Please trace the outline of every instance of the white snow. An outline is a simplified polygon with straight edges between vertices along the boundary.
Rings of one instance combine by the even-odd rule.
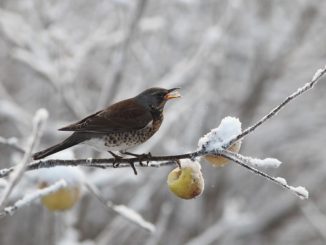
[[[287,182],[284,178],[280,177],[276,177],[275,179],[276,181],[290,189],[292,191],[302,199],[308,199],[309,197],[309,193],[306,188],[301,186],[295,187],[287,184]]]
[[[283,163],[278,160],[279,159],[271,158],[267,158],[263,159],[253,158],[248,157],[248,162],[252,165],[256,167],[276,168],[277,168]]]
[[[320,77],[323,72],[324,72],[325,68],[323,69],[321,68],[317,70],[314,75],[312,79],[314,81],[319,77]]]
[[[309,193],[306,188],[301,186],[295,187],[290,186],[290,189],[296,193],[301,199],[308,199],[309,197]]]
[[[4,213],[6,213],[10,215],[13,215],[16,211],[17,210],[23,207],[28,205],[32,202],[37,199],[55,192],[67,186],[67,185],[66,181],[62,180],[60,180],[49,186],[47,187],[33,192],[33,193],[26,195],[21,199],[16,202],[13,206],[6,207],[4,210]]]
[[[228,116],[223,119],[218,127],[213,129],[208,133],[201,138],[200,138],[198,142],[198,146],[199,150],[204,148],[208,151],[212,151],[218,149],[234,137],[241,133],[241,123],[238,118]]]
[[[194,172],[199,172],[201,170],[201,166],[197,161],[193,161],[189,159],[182,159],[181,161],[180,159],[181,168],[185,168],[188,167],[194,170]]]
[[[122,216],[146,229],[151,232],[154,232],[155,230],[155,226],[151,223],[143,219],[143,217],[133,210],[123,205],[114,205],[112,208],[118,213]]]
[[[284,185],[287,185],[287,183],[286,179],[285,179],[281,177],[276,177],[275,180],[280,183]]]
[[[34,120],[35,123],[40,122],[45,122],[43,121],[47,120],[48,116],[49,115],[47,110],[43,108],[39,108],[41,109],[38,109],[35,115]]]
[[[36,178],[37,178],[38,182],[42,183],[43,182],[49,185],[50,185],[56,182],[61,179],[65,180],[69,186],[77,186],[81,184],[79,183],[82,183],[84,177],[83,173],[78,167],[66,166],[56,166],[56,167],[40,169],[38,170]]]
[[[61,179],[64,179],[67,183],[69,185],[75,186],[81,184],[79,183],[83,182],[84,176],[83,172],[78,168],[80,167],[68,166],[54,166],[56,167],[49,168],[45,168],[39,169],[35,172],[31,172],[30,175],[36,179],[37,179],[37,182],[44,182],[48,184],[48,185],[52,184]],[[67,150],[59,152],[49,157],[51,158],[52,157],[56,159],[74,159],[74,154],[72,150],[71,149],[67,149]]]
[[[187,167],[192,169],[192,175],[193,179],[200,180],[202,181],[203,187],[204,189],[204,179],[201,171],[201,167],[200,163],[196,161],[192,161],[191,159],[182,159],[181,161],[180,159],[181,168],[187,168]]]

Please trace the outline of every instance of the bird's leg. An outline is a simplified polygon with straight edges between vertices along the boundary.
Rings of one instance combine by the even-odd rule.
[[[117,168],[118,167],[120,163],[119,161],[124,158],[116,154],[111,151],[107,151],[114,157],[113,168]],[[133,170],[135,175],[137,175],[137,172],[134,162],[129,162],[130,165]]]
[[[130,162],[130,165],[133,170],[135,175],[137,175],[137,172],[134,162]]]
[[[125,151],[123,151],[123,152],[119,151],[123,154],[132,156],[137,157],[141,166],[145,165],[143,163],[144,158],[145,159],[147,159],[147,165],[149,162],[149,158],[153,157],[152,156],[152,155],[149,151],[146,155],[146,153],[142,154],[137,154]]]
[[[123,157],[120,156],[116,154],[111,151],[107,151],[112,155],[113,159],[114,157],[113,168],[117,168],[119,166],[120,162],[120,161]]]

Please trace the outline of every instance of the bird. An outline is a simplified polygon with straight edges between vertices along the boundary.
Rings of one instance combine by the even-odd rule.
[[[178,92],[179,88],[166,89],[156,87],[147,89],[136,96],[113,104],[104,109],[92,114],[77,122],[61,128],[58,131],[68,131],[73,132],[70,136],[60,143],[33,154],[33,159],[38,160],[58,152],[79,144],[85,144],[91,146],[99,151],[106,151],[116,158],[121,157],[112,152],[118,151],[122,153],[127,153],[134,156],[139,156],[126,151],[127,150],[143,143],[153,136],[157,132],[161,125],[163,120],[163,110],[165,105],[168,100],[181,97],[180,93]]]

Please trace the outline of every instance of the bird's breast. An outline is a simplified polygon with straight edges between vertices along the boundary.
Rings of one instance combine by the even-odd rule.
[[[149,123],[143,128],[138,130],[122,131],[114,132],[103,135],[96,135],[88,140],[83,142],[83,143],[91,146],[99,151],[123,151],[131,148],[143,143],[148,140],[152,136],[153,136],[160,126],[162,122],[162,118],[161,120],[153,120]]]

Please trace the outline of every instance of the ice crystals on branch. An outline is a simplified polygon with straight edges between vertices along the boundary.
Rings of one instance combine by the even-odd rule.
[[[241,133],[241,123],[238,118],[228,116],[223,119],[218,127],[213,129],[208,133],[201,138],[199,139],[198,146],[199,150],[202,149],[208,151],[206,152],[213,151],[219,149],[221,150],[223,145],[239,134]]]

